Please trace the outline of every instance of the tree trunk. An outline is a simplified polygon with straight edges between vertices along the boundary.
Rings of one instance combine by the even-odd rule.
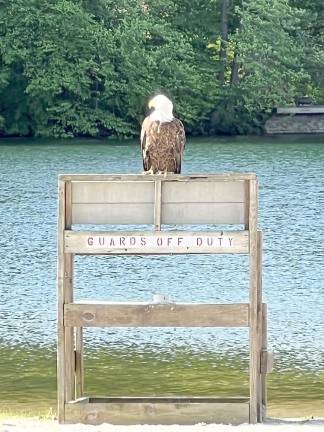
[[[227,53],[228,31],[228,16],[229,0],[222,0],[221,13],[221,24],[220,28],[221,32],[220,57],[219,55],[220,63],[220,68],[219,79],[222,86],[225,82],[225,76],[227,57]]]
[[[237,52],[235,50],[231,70],[231,85],[236,85],[239,83],[238,68],[239,70],[238,56]]]

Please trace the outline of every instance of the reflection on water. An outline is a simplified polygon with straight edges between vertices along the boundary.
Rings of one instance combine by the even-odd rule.
[[[324,147],[319,143],[240,142],[203,140],[189,143],[184,166],[184,173],[237,171],[257,173],[260,181],[260,225],[264,231],[264,293],[269,312],[269,345],[275,353],[275,372],[269,376],[269,399],[274,412],[280,404],[297,406],[297,401],[324,401],[323,373],[324,331],[323,318],[324,292],[322,282],[324,249],[320,234],[323,226],[324,180]],[[137,172],[141,170],[138,147],[131,143],[119,145],[103,145],[92,142],[79,144],[74,142],[66,145],[51,143],[0,146],[0,216],[1,226],[0,249],[2,299],[0,327],[0,368],[2,372],[0,398],[4,403],[3,407],[39,403],[46,408],[55,402],[55,348],[56,292],[55,283],[56,261],[56,194],[58,173]],[[86,390],[93,395],[152,394],[202,394],[247,395],[247,331],[240,329],[115,329],[95,330],[86,330]],[[248,298],[247,257],[241,256],[107,257],[76,257],[76,297],[116,300],[148,300],[157,292],[169,295],[174,301],[246,302]],[[315,403],[309,406],[309,415],[313,413]]]
[[[93,341],[92,334],[86,338],[85,363],[86,372],[85,381],[85,393],[90,396],[122,396],[126,395],[133,396],[188,395],[248,396],[248,354],[246,350],[237,350],[236,354],[211,351],[206,346],[204,351],[192,351],[188,342],[188,347],[178,348],[175,342],[168,348],[160,349],[149,343],[141,348],[135,345],[124,348],[117,348],[107,342],[98,349],[91,348]],[[2,402],[2,411],[27,412],[31,410],[36,413],[45,414],[56,410],[56,379],[55,370],[56,354],[54,348],[34,348],[29,351],[24,347],[0,348],[0,369],[7,372],[1,377],[0,398]],[[324,384],[324,373],[291,366],[291,370],[283,372],[276,370],[268,378],[268,397],[269,407],[268,414],[274,416],[323,416]],[[105,341],[109,341],[108,333]]]

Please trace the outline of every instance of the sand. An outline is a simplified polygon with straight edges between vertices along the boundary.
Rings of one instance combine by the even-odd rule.
[[[311,432],[324,431],[324,420],[309,420],[305,421],[291,420],[268,420],[263,424],[254,425],[244,424],[237,426],[214,424],[209,425],[201,424],[190,426],[181,426],[177,425],[165,426],[159,425],[155,426],[147,425],[117,426],[108,424],[104,424],[97,426],[84,425],[80,424],[72,425],[59,425],[56,421],[27,419],[8,419],[0,419],[0,432]]]

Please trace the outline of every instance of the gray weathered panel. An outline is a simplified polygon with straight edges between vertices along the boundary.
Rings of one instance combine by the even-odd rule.
[[[245,202],[245,181],[231,181],[225,182],[219,181],[201,182],[203,181],[176,182],[167,181],[162,183],[162,203],[216,203]]]
[[[94,181],[92,182],[72,182],[72,203],[141,203],[154,203],[154,182],[128,181]]]
[[[162,207],[162,224],[245,224],[245,207],[244,203],[203,203],[191,203],[169,204],[164,204]]]
[[[154,216],[154,205],[146,203],[138,204],[134,203],[106,204],[72,204],[72,224],[103,224],[122,225],[149,224],[153,224]]]
[[[216,179],[207,180],[175,181],[166,180],[161,176],[162,187],[161,220],[162,224],[244,224],[245,180],[231,181],[220,181]],[[155,185],[154,181],[124,181],[72,181],[72,224],[154,224]]]

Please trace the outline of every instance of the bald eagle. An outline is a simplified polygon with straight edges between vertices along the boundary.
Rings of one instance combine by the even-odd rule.
[[[184,127],[181,121],[173,116],[173,104],[165,95],[158,95],[149,101],[148,105],[150,109],[154,109],[152,113],[144,119],[141,131],[141,144],[144,172],[153,173],[171,173],[180,174],[181,170],[181,162],[186,142]]]

